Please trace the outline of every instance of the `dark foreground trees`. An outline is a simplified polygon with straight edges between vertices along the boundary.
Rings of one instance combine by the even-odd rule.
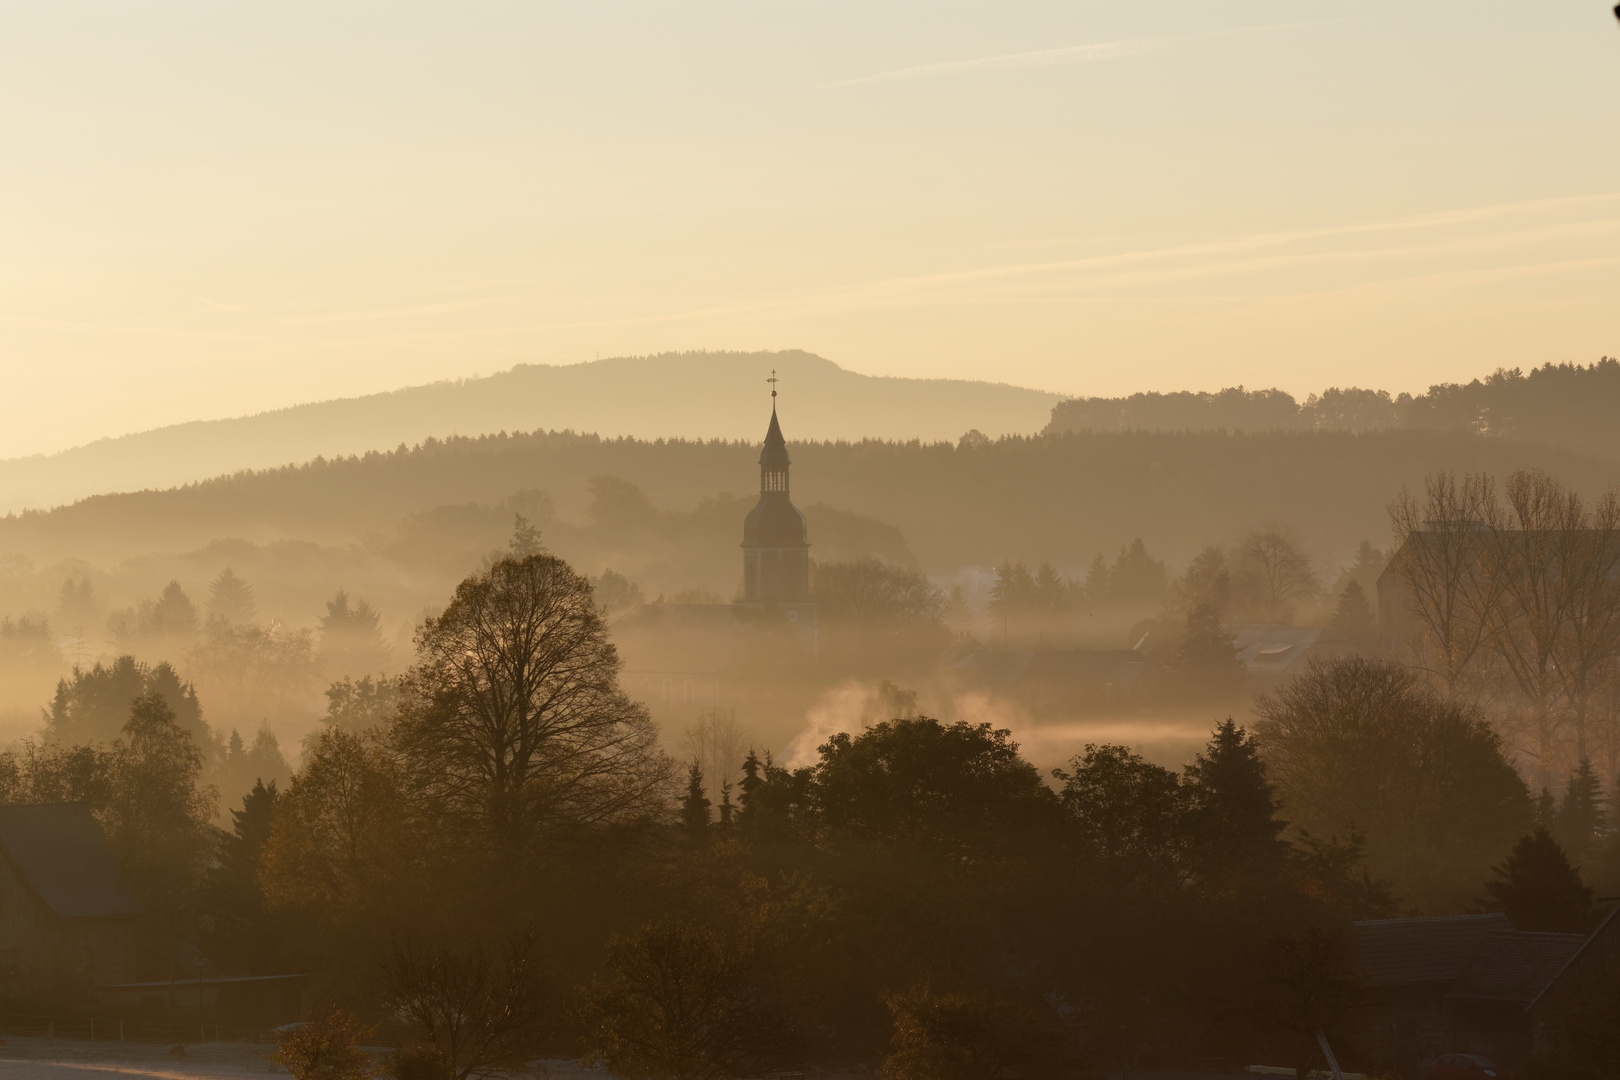
[[[713,932],[680,918],[665,918],[609,941],[605,971],[584,991],[580,1014],[582,1035],[589,1057],[629,1080],[717,1080],[737,1076],[769,1046],[773,1033],[761,1026],[763,1019],[754,1003],[745,959]]]
[[[414,940],[395,947],[387,968],[389,1002],[396,1014],[406,1020],[420,1044],[413,1058],[419,1071],[426,1073],[437,1067],[447,1080],[458,1080],[520,1068],[540,1054],[544,1044],[550,996],[532,937],[510,937],[504,947],[494,952],[478,944],[464,950],[428,947]]]
[[[1530,826],[1529,790],[1504,755],[1501,741],[1476,708],[1442,697],[1411,671],[1395,663],[1362,658],[1345,658],[1313,665],[1306,674],[1257,702],[1257,727],[1285,815],[1295,827],[1322,839],[1365,835],[1367,861],[1375,874],[1389,879],[1408,901],[1428,910],[1466,910],[1476,885]]]

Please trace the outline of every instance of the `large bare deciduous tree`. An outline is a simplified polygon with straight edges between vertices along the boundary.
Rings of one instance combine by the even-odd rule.
[[[588,581],[553,555],[506,558],[461,583],[443,613],[425,620],[418,633],[416,662],[403,681],[403,702],[392,740],[423,798],[499,857],[519,857],[548,833],[600,823],[648,819],[667,810],[672,765],[656,746],[656,732],[645,708],[627,697],[618,686],[619,661]]]
[[[1395,634],[1394,649],[1404,660],[1440,681],[1450,696],[1457,696],[1485,659],[1491,625],[1487,615],[1499,586],[1476,572],[1485,545],[1485,517],[1496,500],[1493,481],[1482,475],[1466,475],[1460,483],[1454,473],[1442,472],[1426,477],[1425,498],[1421,503],[1405,489],[1390,507],[1396,550],[1390,566],[1404,582],[1407,602],[1401,627],[1385,627]]]

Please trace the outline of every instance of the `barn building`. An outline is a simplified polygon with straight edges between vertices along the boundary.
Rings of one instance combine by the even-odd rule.
[[[88,998],[98,986],[131,981],[136,976],[136,921],[143,910],[108,847],[99,825],[85,805],[71,804],[0,806],[0,969],[0,997],[68,1003]]]

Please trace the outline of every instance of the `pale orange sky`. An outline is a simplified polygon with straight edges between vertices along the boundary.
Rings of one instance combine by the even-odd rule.
[[[536,363],[690,348],[806,348],[863,373],[989,378],[1077,394],[1274,384],[1301,395],[1339,384],[1410,390],[1508,367],[1620,353],[1620,29],[1603,0],[1520,2],[880,2],[274,3],[197,3],[7,5],[0,9],[0,325],[0,456],[49,451],[108,434]]]

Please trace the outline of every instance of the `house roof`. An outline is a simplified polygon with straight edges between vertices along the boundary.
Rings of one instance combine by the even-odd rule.
[[[1389,987],[1452,983],[1463,975],[1488,936],[1495,932],[1512,932],[1512,925],[1504,914],[1378,920],[1359,922],[1355,926],[1359,964],[1376,987]]]
[[[1472,960],[1446,996],[1453,998],[1502,1001],[1529,1004],[1553,980],[1586,941],[1585,934],[1492,931],[1486,934]]]
[[[1239,625],[1235,631],[1234,645],[1242,662],[1252,674],[1279,673],[1289,670],[1310,655],[1337,655],[1356,651],[1354,645],[1339,633],[1326,628],[1268,624]]]
[[[0,846],[25,883],[54,914],[67,918],[137,915],[142,909],[110,851],[98,823],[82,803],[0,806]]]

